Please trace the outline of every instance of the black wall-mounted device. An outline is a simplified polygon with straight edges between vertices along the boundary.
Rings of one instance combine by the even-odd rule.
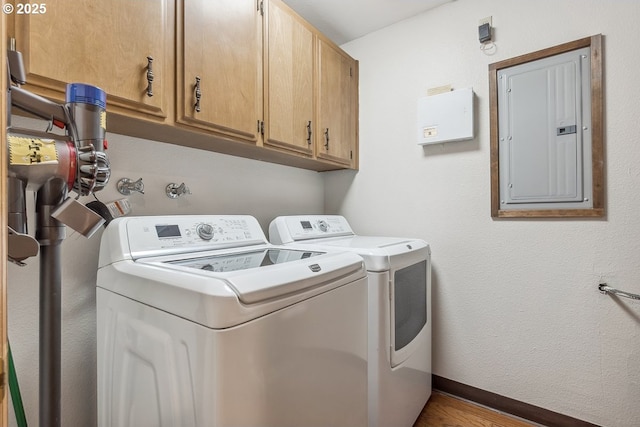
[[[492,40],[491,32],[491,25],[488,23],[484,23],[478,27],[479,39],[480,43],[485,43]]]

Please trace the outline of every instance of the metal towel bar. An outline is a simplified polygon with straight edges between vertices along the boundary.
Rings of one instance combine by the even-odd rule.
[[[640,300],[640,295],[627,292],[618,290],[609,286],[604,283],[602,283],[598,285],[598,287],[599,291],[604,294],[613,294],[619,296],[636,300]]]

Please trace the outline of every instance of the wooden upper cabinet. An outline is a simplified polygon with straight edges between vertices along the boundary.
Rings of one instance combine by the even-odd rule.
[[[311,27],[280,0],[271,0],[268,7],[266,40],[265,47],[265,145],[289,150],[309,156],[313,155],[313,135],[315,131],[313,78],[314,74],[315,33]]]
[[[357,79],[358,71],[357,62],[345,53],[322,39],[318,38],[318,127],[316,131],[316,154],[318,158],[337,163],[350,168],[356,168],[357,128]]]
[[[262,121],[262,17],[259,3],[255,0],[181,0],[179,8],[179,13],[177,86],[178,90],[178,122],[197,127],[239,140],[256,143],[260,138],[259,126]]]
[[[107,93],[107,111],[113,114],[112,129],[120,133],[316,170],[357,168],[358,121],[358,63],[280,0],[56,0],[45,5],[46,13],[7,16],[8,37],[15,37],[17,49],[23,53],[28,83],[26,89],[58,101],[64,101],[67,82],[97,85]]]
[[[170,114],[167,110],[171,107],[173,82],[175,7],[173,0],[56,0],[46,4],[46,12],[39,14],[12,15],[17,50],[22,52],[27,74],[28,89],[45,96],[62,101],[65,97],[66,83],[80,82],[98,86],[107,93],[107,110],[162,121]],[[148,57],[152,58],[150,71]],[[153,79],[149,89],[149,77]]]

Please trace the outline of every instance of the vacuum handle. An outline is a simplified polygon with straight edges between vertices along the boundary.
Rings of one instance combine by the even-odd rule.
[[[62,129],[66,127],[69,122],[67,111],[64,106],[53,102],[18,87],[13,86],[10,92],[12,105],[47,120],[51,120],[53,124]]]

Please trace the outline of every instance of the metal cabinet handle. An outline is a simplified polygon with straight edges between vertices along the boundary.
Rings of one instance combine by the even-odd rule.
[[[325,143],[324,145],[327,150],[329,149],[329,128],[326,128],[325,133],[324,131],[325,139]]]
[[[198,76],[196,76],[195,91],[195,99],[196,97],[195,109],[196,113],[201,111],[200,104],[201,97],[202,95],[200,85],[201,78]]]
[[[307,128],[307,141],[308,145],[311,145],[312,131],[311,124],[313,123],[310,121],[308,121]]]
[[[152,86],[154,78],[153,69],[152,70],[153,57],[149,56],[147,56],[148,63],[147,68],[146,79],[147,77],[148,86],[146,92],[148,97],[152,97],[153,95],[153,86]]]

